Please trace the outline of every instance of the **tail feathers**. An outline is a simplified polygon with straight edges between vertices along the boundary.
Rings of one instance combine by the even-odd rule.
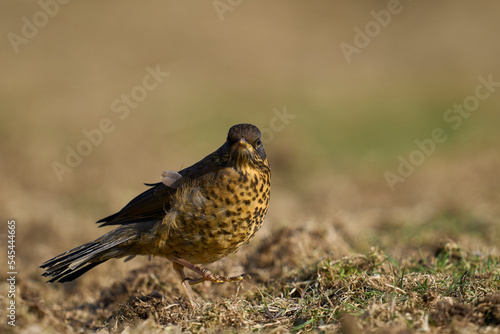
[[[87,272],[87,271],[104,262],[108,260],[107,259],[98,262],[88,263],[84,265],[84,266],[77,270],[68,268],[64,269],[61,273],[57,274],[57,276],[55,272],[53,275],[46,274],[48,273],[43,274],[43,276],[50,276],[56,275],[51,279],[46,282],[50,282],[48,283],[58,282],[62,283],[72,281]]]
[[[90,242],[59,255],[54,258],[43,263],[40,267],[45,269],[45,273],[41,275],[47,277],[53,277],[47,282],[67,282],[75,279],[94,267],[112,258],[117,258],[129,255],[127,252],[128,247],[122,247],[136,237],[132,234],[120,235],[120,229],[116,229],[92,242]]]

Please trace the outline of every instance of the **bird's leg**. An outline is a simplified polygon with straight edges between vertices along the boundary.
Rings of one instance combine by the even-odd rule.
[[[197,284],[205,281],[209,281],[213,283],[220,283],[229,282],[240,281],[246,276],[250,276],[245,274],[231,277],[219,275],[211,273],[209,270],[199,267],[183,259],[172,256],[170,256],[167,258],[175,264],[176,263],[182,267],[185,267],[201,275],[202,277],[196,279],[192,279],[186,278],[187,282],[191,285]]]
[[[184,266],[176,262],[172,262],[174,270],[175,270],[178,275],[181,279],[182,283],[182,285],[187,295],[191,305],[193,309],[197,306],[195,302],[195,298],[192,290],[189,284],[189,278],[186,277],[183,270]]]

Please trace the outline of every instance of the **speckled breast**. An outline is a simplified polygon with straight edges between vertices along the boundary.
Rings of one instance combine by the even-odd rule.
[[[202,184],[186,184],[185,189],[181,189],[172,204],[172,209],[165,219],[176,219],[170,222],[172,226],[167,247],[169,243],[173,254],[193,263],[210,263],[238,250],[245,243],[249,241],[260,228],[264,219],[268,207],[270,195],[270,173],[268,169],[263,171],[252,169],[237,170],[230,168],[219,171],[209,182]]]

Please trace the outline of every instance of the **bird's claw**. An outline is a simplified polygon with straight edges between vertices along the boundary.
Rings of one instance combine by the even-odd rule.
[[[212,273],[207,270],[203,275],[203,276],[195,279],[187,278],[185,278],[185,282],[186,281],[191,285],[199,284],[200,283],[205,281],[209,281],[213,283],[219,284],[227,282],[230,282],[241,281],[246,277],[250,278],[250,275],[246,274],[244,274],[237,276],[227,277],[229,276],[223,276],[215,274]]]

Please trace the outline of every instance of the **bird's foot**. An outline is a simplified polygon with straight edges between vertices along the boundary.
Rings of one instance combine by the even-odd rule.
[[[197,284],[206,281],[219,284],[219,283],[241,281],[245,277],[250,277],[248,274],[244,274],[237,276],[226,276],[215,274],[206,269],[197,266],[183,259],[171,256],[170,255],[169,259],[178,266],[187,268],[196,273],[202,276],[201,277],[193,279],[181,276],[183,283],[187,282],[191,285]]]
[[[209,281],[213,283],[217,283],[218,284],[226,282],[231,282],[240,281],[244,279],[244,277],[250,277],[249,275],[245,274],[240,275],[236,276],[226,276],[214,274],[207,270],[207,269],[197,267],[201,270],[199,271],[200,272],[196,271],[202,275],[201,277],[194,279],[186,278],[187,282],[191,285],[194,285],[205,281]]]

